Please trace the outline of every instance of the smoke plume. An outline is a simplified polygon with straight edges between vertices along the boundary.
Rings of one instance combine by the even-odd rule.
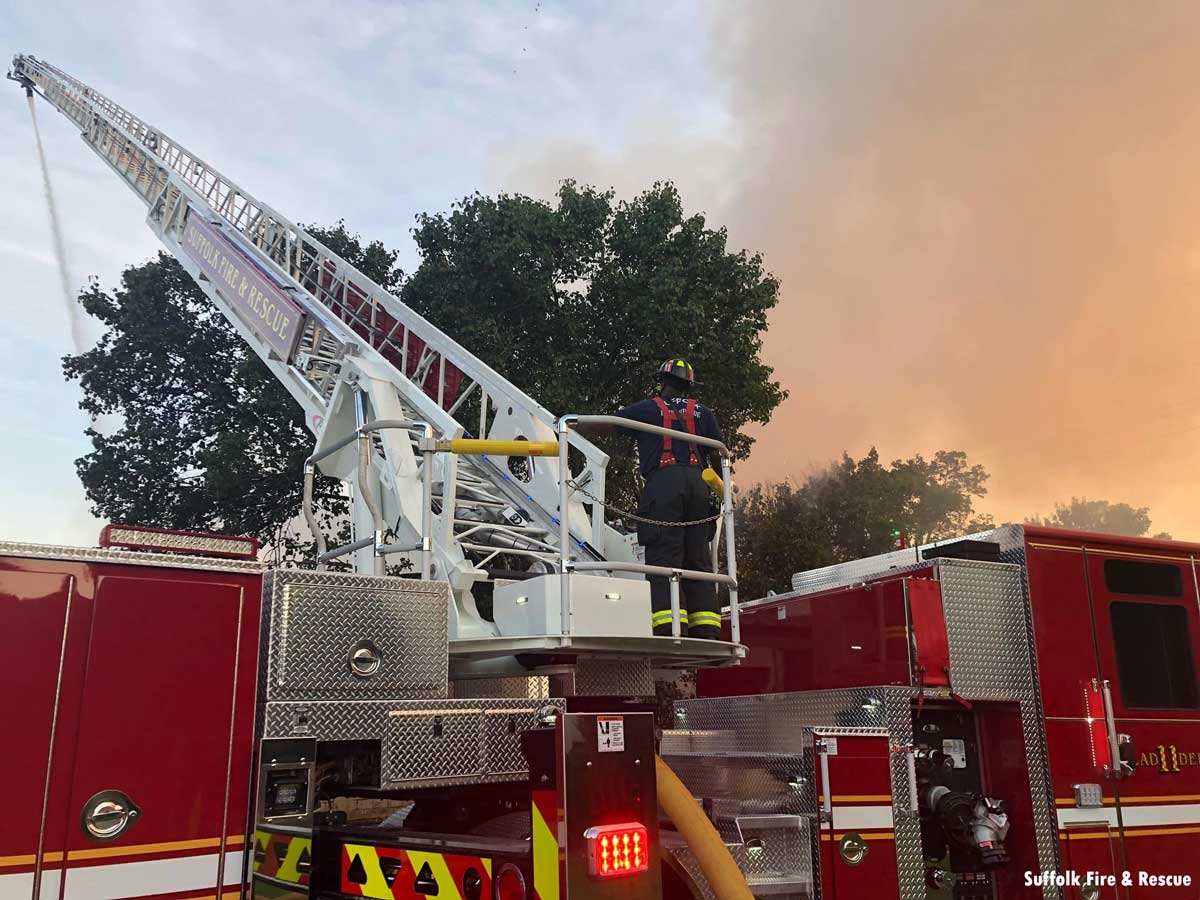
[[[859,454],[875,443],[887,458],[950,447],[964,449],[993,474],[986,509],[1004,520],[1052,510],[1054,501],[1082,495],[1151,506],[1155,527],[1200,539],[1200,483],[1191,459],[1200,428],[1196,359],[1200,336],[1200,102],[1200,7],[1190,3],[904,2],[726,3],[712,24],[713,59],[732,127],[722,137],[721,188],[713,188],[713,159],[700,171],[659,166],[690,159],[677,147],[660,156],[601,161],[585,156],[573,171],[561,147],[546,154],[542,179],[572,176],[618,185],[675,177],[690,208],[706,208],[712,222],[729,225],[732,243],[760,251],[783,285],[782,302],[772,318],[764,354],[792,396],[762,433],[741,480],[798,476],[845,450]],[[518,187],[534,183],[528,168],[513,167]]]
[[[741,190],[727,217],[747,245],[761,248],[784,284],[784,298],[772,322],[766,350],[793,397],[764,433],[751,468],[759,476],[785,474],[797,448],[810,456],[877,443],[888,454],[961,446],[993,472],[991,508],[1002,518],[1019,518],[1076,493],[1150,505],[1157,525],[1200,537],[1191,510],[1200,488],[1189,462],[1199,423],[1195,349],[1200,341],[1200,182],[1190,174],[1200,146],[1200,82],[1196,80],[1200,8],[1192,4],[926,2],[886,4],[827,3],[755,7],[751,18],[730,13],[717,30],[729,37],[719,54],[742,130]]]

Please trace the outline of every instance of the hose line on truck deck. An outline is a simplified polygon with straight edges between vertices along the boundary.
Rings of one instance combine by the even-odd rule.
[[[660,757],[656,756],[657,795],[659,804],[674,824],[695,857],[717,900],[753,900],[753,895],[747,885],[744,877],[719,834],[685,786]]]

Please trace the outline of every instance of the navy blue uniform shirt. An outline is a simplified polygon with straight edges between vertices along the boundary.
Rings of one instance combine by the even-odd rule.
[[[631,436],[637,441],[640,472],[644,476],[659,467],[663,451],[663,438],[658,435],[618,426],[622,432]],[[620,417],[663,427],[663,415],[654,399],[644,399],[627,406],[615,414]],[[709,408],[697,402],[695,406],[695,431],[697,435],[724,442],[715,416]],[[678,464],[688,465],[690,461],[690,450],[693,446],[702,467],[718,462],[715,452],[710,457],[708,448],[678,440],[672,440],[672,452]],[[688,398],[674,397],[669,399],[663,398],[676,417],[672,425],[673,429],[687,434],[687,427],[684,420]]]

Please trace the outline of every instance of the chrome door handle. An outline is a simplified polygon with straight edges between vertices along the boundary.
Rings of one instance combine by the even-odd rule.
[[[840,846],[841,857],[848,866],[859,866],[869,852],[869,845],[856,833],[848,833],[841,839]]]
[[[96,793],[85,803],[81,815],[81,828],[90,839],[102,842],[114,840],[126,831],[139,817],[141,811],[125,793],[115,790],[107,790]]]

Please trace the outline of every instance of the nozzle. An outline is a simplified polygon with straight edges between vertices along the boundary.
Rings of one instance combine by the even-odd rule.
[[[28,78],[22,75],[14,75],[11,70],[6,73],[6,78],[15,82],[22,86],[25,90],[27,97],[32,97],[34,94],[34,83]]]

